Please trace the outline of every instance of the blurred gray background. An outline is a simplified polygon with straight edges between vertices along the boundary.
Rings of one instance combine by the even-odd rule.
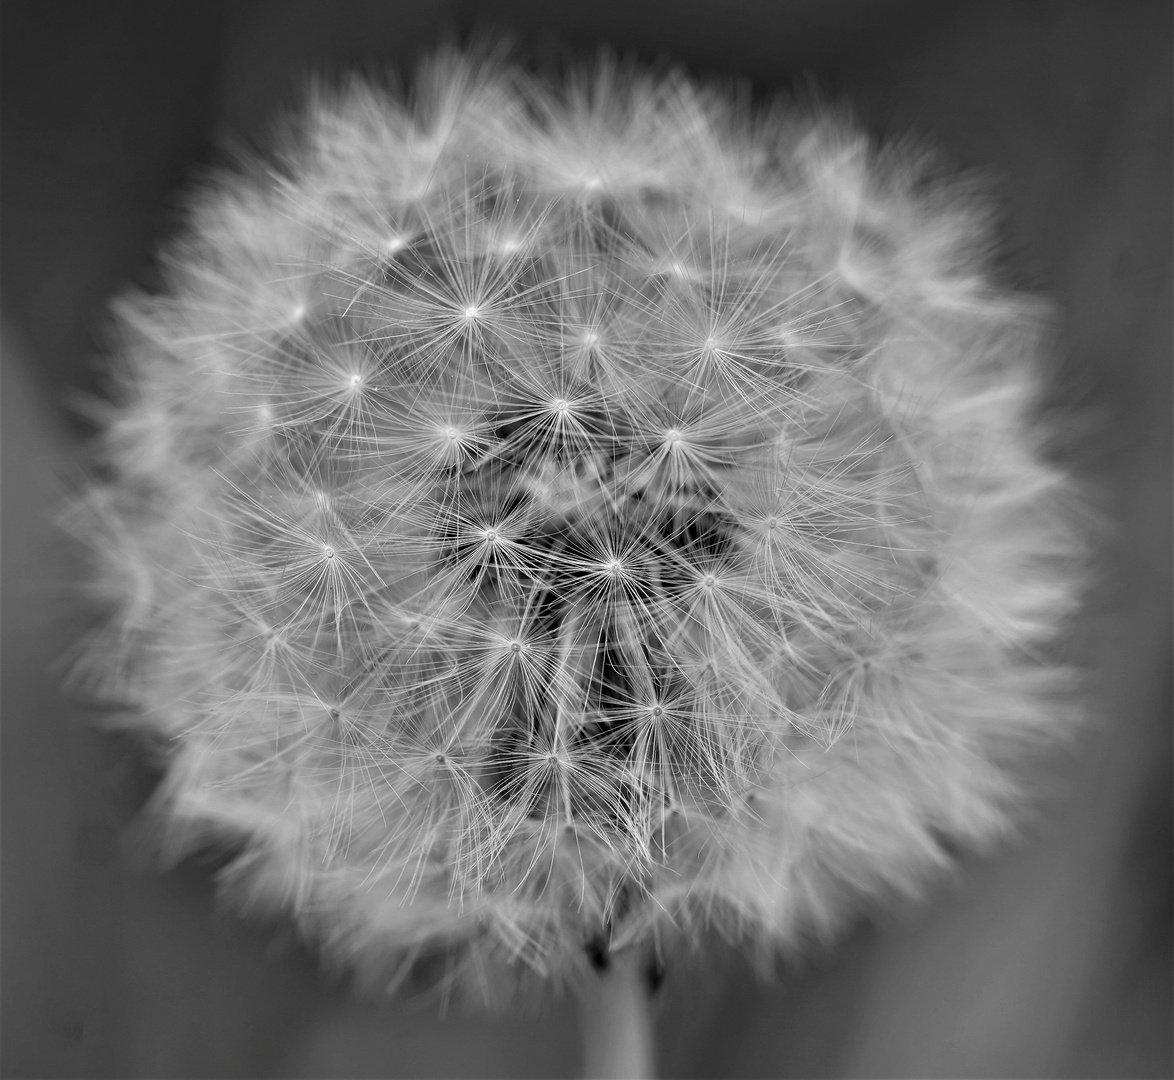
[[[64,469],[84,451],[85,425],[65,407],[72,394],[97,391],[105,304],[126,283],[152,283],[151,250],[182,221],[183,193],[234,147],[264,146],[273,110],[297,103],[305,74],[408,63],[443,37],[498,28],[538,54],[560,44],[589,52],[600,43],[681,61],[693,74],[751,79],[756,90],[812,88],[851,100],[874,133],[917,131],[943,145],[959,164],[986,166],[1005,203],[1010,268],[1022,283],[1056,298],[1066,326],[1050,395],[1056,409],[1094,409],[1103,422],[1072,440],[1071,460],[1100,490],[1115,531],[1106,546],[1103,581],[1080,624],[1078,647],[1093,671],[1093,729],[1048,770],[1049,805],[1019,844],[990,858],[972,858],[924,904],[878,915],[761,984],[745,961],[719,946],[667,978],[657,1006],[663,1076],[1171,1076],[1171,1052],[1171,4],[1056,1],[970,4],[889,0],[482,0],[203,0],[199,2],[6,0],[0,8],[0,296],[3,302],[2,916],[3,1076],[574,1076],[579,1059],[573,1005],[556,1001],[544,1015],[438,1015],[428,1003],[354,1003],[280,927],[248,925],[215,908],[208,864],[157,877],[135,866],[121,837],[151,782],[131,745],[93,730],[94,714],[59,693],[62,659],[79,628],[74,561],[46,523]]]

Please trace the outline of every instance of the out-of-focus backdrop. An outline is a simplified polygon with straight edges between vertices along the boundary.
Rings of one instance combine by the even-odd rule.
[[[555,1001],[543,1015],[439,1015],[426,1003],[354,1003],[280,927],[247,925],[215,908],[207,865],[156,876],[136,866],[121,837],[151,783],[131,745],[93,729],[98,715],[59,692],[63,658],[81,626],[70,592],[77,568],[47,523],[62,473],[84,453],[85,425],[66,409],[72,395],[97,392],[105,303],[127,283],[151,284],[151,249],[180,225],[184,191],[237,149],[264,146],[274,110],[296,103],[307,74],[408,63],[439,40],[479,30],[508,31],[525,51],[618,49],[678,60],[694,73],[849,99],[874,133],[929,135],[962,165],[984,166],[1004,201],[1012,271],[1027,286],[1053,295],[1065,324],[1051,395],[1056,408],[1100,416],[1069,448],[1084,475],[1098,484],[1111,525],[1100,584],[1080,625],[1078,647],[1092,668],[1092,729],[1048,770],[1046,807],[1020,843],[992,857],[972,858],[924,904],[878,915],[763,985],[744,961],[723,948],[668,976],[657,1009],[664,1076],[1171,1076],[1171,87],[1172,13],[1169,3],[1047,0],[969,4],[892,0],[201,0],[5,0],[0,15],[3,358],[2,1069],[4,1076],[573,1076],[579,1055],[573,1006]]]

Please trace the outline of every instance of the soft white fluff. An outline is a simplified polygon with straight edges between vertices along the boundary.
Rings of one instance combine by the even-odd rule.
[[[389,975],[413,957],[441,954],[455,971],[502,961],[549,976],[574,973],[589,942],[620,948],[703,925],[780,943],[830,928],[862,895],[909,888],[946,859],[942,842],[979,843],[999,833],[1016,792],[1009,770],[1026,745],[1069,724],[1055,700],[1064,675],[1046,649],[1075,597],[1067,480],[1044,460],[1032,410],[1045,315],[1037,301],[1000,288],[988,269],[989,226],[967,185],[941,182],[911,150],[876,151],[841,119],[778,107],[757,116],[679,77],[653,78],[605,60],[554,89],[499,66],[446,54],[423,69],[410,103],[361,83],[314,97],[284,158],[210,186],[168,259],[166,293],[122,301],[126,393],[104,443],[112,480],[93,483],[84,503],[102,591],[118,608],[90,657],[165,749],[167,844],[176,855],[219,836],[244,843],[225,878],[242,898],[289,911],[331,955]]]

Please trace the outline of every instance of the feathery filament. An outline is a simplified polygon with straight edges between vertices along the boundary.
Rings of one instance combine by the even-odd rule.
[[[441,948],[474,965],[498,956],[549,975],[572,972],[591,941],[621,946],[704,922],[781,941],[832,924],[855,894],[911,885],[943,858],[938,836],[976,843],[999,831],[1012,793],[1007,750],[1057,726],[1060,671],[1039,658],[1073,600],[1073,534],[1061,510],[1069,487],[1029,423],[1042,321],[1036,302],[997,289],[983,263],[987,228],[963,188],[925,191],[921,160],[874,153],[840,120],[776,113],[754,125],[719,95],[602,63],[557,91],[497,66],[449,56],[432,62],[413,107],[362,84],[315,100],[279,174],[226,178],[196,206],[188,236],[171,253],[167,294],[123,301],[129,394],[106,435],[113,480],[94,484],[87,501],[101,587],[119,608],[92,654],[93,668],[114,667],[144,726],[167,738],[167,774],[160,791],[177,851],[222,835],[246,844],[227,875],[246,896],[289,910],[336,954],[364,965]]]

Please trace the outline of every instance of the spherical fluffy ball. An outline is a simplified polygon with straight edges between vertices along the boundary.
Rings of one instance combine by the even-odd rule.
[[[1066,478],[1045,460],[1032,411],[1044,317],[1039,303],[999,288],[988,266],[990,227],[966,185],[940,181],[923,155],[875,151],[840,119],[780,106],[757,115],[678,76],[649,76],[606,60],[553,88],[500,65],[448,55],[424,68],[410,102],[362,83],[314,97],[283,157],[249,175],[222,176],[197,203],[186,236],[166,254],[166,290],[121,303],[126,392],[105,436],[106,472],[85,497],[100,590],[118,606],[91,656],[165,751],[159,799],[176,854],[224,837],[240,848],[225,877],[241,897],[287,911],[334,956],[380,972],[421,954],[475,967],[496,958],[549,976],[574,972],[588,945],[622,948],[706,924],[780,943],[829,926],[863,894],[912,887],[951,845],[997,835],[1014,791],[1008,770],[1025,743],[1065,725],[1046,648],[1074,599]]]

